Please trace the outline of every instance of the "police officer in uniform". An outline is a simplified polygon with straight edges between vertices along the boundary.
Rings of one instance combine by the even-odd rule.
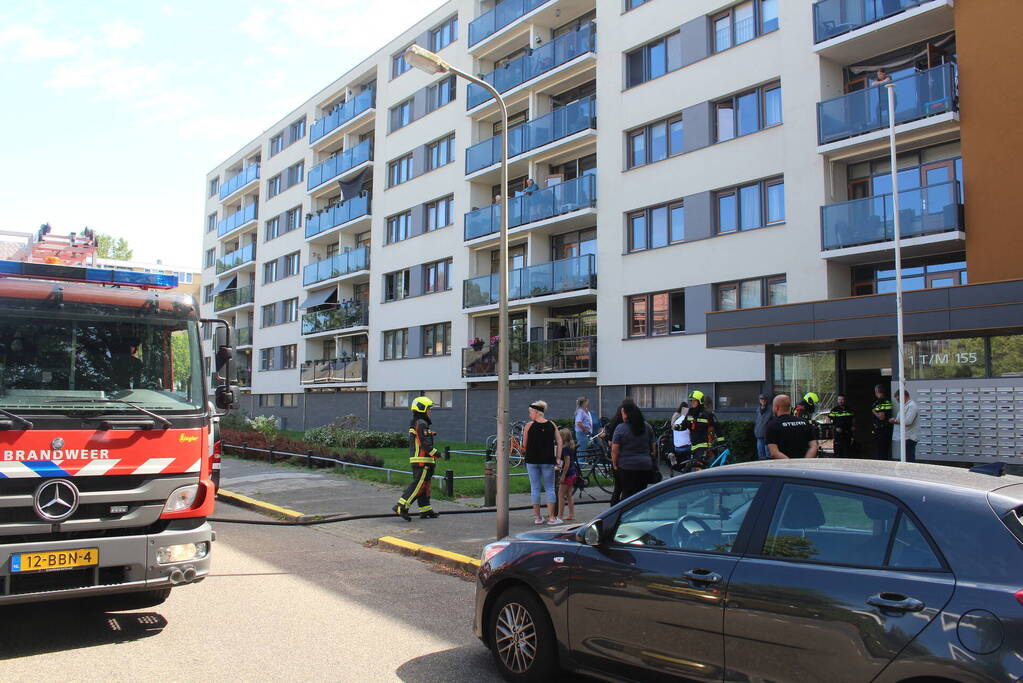
[[[831,410],[829,414],[834,430],[834,453],[835,457],[843,458],[852,457],[852,438],[854,414],[849,408],[844,394],[838,394],[836,407]]]
[[[430,500],[430,486],[439,454],[434,445],[435,432],[430,430],[431,421],[430,412],[433,402],[429,397],[421,396],[413,400],[411,404],[412,416],[409,429],[409,458],[412,474],[412,480],[392,510],[406,520],[411,521],[409,511],[413,502],[418,503],[420,518],[426,519],[439,517],[438,513],[433,510]]]
[[[691,444],[690,450],[691,457],[699,463],[695,469],[699,469],[708,464],[707,459],[708,450],[719,441],[724,440],[717,437],[718,425],[715,415],[704,406],[704,395],[702,391],[694,390],[689,395],[690,407],[682,424],[682,429],[689,429]]]
[[[877,384],[874,389],[876,399],[871,409],[873,418],[873,431],[875,442],[875,457],[879,460],[891,460],[891,453],[893,426],[890,420],[893,416],[893,406],[883,385]]]

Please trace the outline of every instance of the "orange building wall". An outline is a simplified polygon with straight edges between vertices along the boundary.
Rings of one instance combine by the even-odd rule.
[[[1023,44],[1023,0],[955,0],[955,15],[958,53],[968,277],[971,283],[1023,278],[1023,68],[1019,63]]]

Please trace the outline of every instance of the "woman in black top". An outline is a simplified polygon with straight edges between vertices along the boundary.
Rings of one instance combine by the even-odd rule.
[[[636,406],[634,401],[631,397],[625,396],[620,405],[608,422],[596,436],[604,439],[605,441],[610,442],[616,429],[623,421],[623,414],[622,409],[628,406]],[[622,499],[620,482],[617,469],[612,469],[614,480],[614,488],[611,497],[611,506],[615,505]]]
[[[531,489],[531,499],[536,525],[545,524],[540,512],[540,491],[542,486],[546,496],[548,518],[546,523],[550,525],[562,524],[562,520],[558,518],[555,509],[557,498],[557,490],[555,482],[555,468],[560,467],[562,443],[561,437],[554,423],[544,418],[547,405],[544,401],[536,401],[529,406],[530,422],[524,427],[522,441],[525,452],[525,461]]]
[[[645,420],[640,409],[634,404],[624,405],[620,410],[623,421],[613,432],[611,452],[612,465],[617,473],[617,477],[621,487],[621,499],[625,499],[643,490],[650,482],[654,462],[656,441],[653,429]]]

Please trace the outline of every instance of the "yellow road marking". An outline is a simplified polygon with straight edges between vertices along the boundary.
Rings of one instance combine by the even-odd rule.
[[[217,497],[248,507],[267,512],[284,516],[289,518],[296,519],[304,516],[303,513],[262,501],[240,494],[220,488],[217,493]]]

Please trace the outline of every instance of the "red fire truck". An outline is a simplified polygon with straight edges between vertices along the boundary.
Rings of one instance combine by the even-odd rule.
[[[74,597],[108,596],[101,604],[144,606],[162,603],[173,587],[201,581],[208,573],[214,534],[206,518],[213,512],[211,401],[221,410],[233,404],[230,329],[223,321],[200,321],[197,304],[191,296],[164,291],[178,285],[175,276],[27,262],[0,261],[0,605]],[[200,322],[208,322],[216,332],[216,391],[211,400],[200,344]]]

